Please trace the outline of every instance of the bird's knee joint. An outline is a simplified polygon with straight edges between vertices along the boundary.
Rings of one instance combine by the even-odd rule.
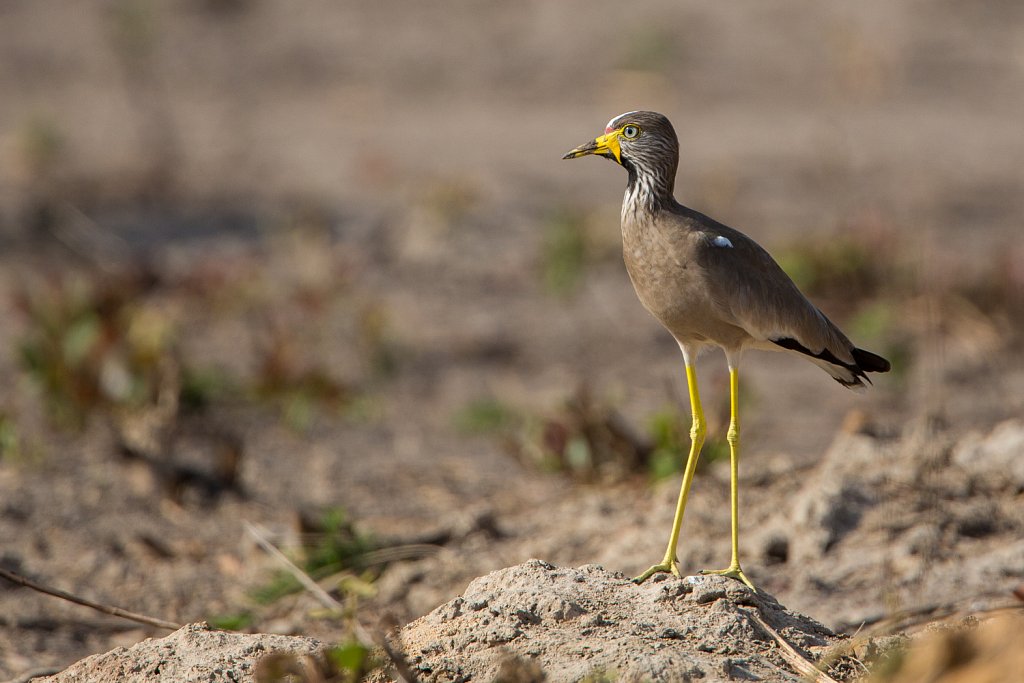
[[[702,420],[694,420],[690,432],[690,438],[693,443],[703,443],[706,435],[706,423]]]
[[[727,433],[727,440],[730,445],[734,447],[738,446],[739,440],[739,431],[737,427],[731,426]]]

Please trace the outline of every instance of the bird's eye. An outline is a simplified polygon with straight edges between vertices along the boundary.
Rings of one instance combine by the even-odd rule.
[[[623,128],[622,132],[625,138],[630,139],[636,138],[640,134],[640,130],[638,126],[634,125],[628,125]]]

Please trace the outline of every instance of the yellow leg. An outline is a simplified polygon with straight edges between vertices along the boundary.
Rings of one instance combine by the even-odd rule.
[[[731,418],[727,437],[730,447],[730,467],[731,481],[730,492],[731,514],[731,562],[727,569],[714,571],[704,570],[700,573],[728,576],[741,581],[751,589],[756,590],[751,581],[747,578],[742,570],[739,562],[738,541],[738,459],[739,437],[738,402],[738,368],[731,367],[730,374]]]
[[[678,577],[680,576],[676,552],[685,509],[690,488],[706,433],[706,424],[699,398],[695,368],[687,362],[686,374],[693,419],[690,433],[691,445],[684,472],[682,484],[666,553],[662,562],[651,567],[639,576],[632,580],[636,583],[642,583],[656,573],[671,573]]]

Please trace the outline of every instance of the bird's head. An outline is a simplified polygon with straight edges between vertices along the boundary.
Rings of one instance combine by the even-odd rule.
[[[656,169],[669,163],[673,172],[678,159],[678,138],[669,120],[661,114],[649,111],[634,111],[622,114],[614,118],[607,124],[604,134],[568,152],[562,159],[572,159],[587,155],[598,155],[612,159],[628,169],[632,166],[637,170]]]
[[[669,120],[659,113],[647,111],[632,111],[615,117],[608,124],[603,135],[568,152],[563,158],[570,159],[588,155],[598,155],[613,159],[627,170],[629,176],[623,208],[625,217],[628,206],[635,212],[651,213],[666,205],[675,203],[672,195],[679,155],[678,138]]]

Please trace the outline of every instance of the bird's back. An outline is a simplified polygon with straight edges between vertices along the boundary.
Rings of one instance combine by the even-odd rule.
[[[865,371],[887,371],[888,363],[876,355],[856,349],[846,336],[800,292],[793,282],[766,250],[746,235],[703,214],[675,203],[650,216],[631,219],[623,212],[623,257],[642,304],[682,343],[712,343],[734,352],[746,347],[795,351],[810,357],[842,383],[856,386]]]

